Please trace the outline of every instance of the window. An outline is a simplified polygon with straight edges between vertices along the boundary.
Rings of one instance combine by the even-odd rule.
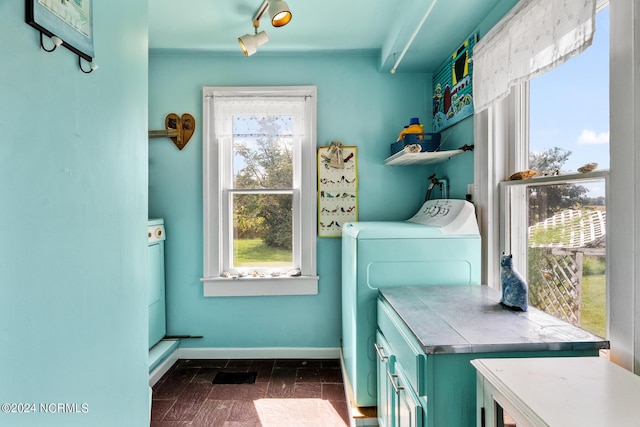
[[[315,168],[316,87],[241,88],[205,87],[203,93],[203,115],[205,134],[203,146],[204,238],[204,270],[205,296],[297,294],[317,294],[315,249],[316,221]]]
[[[516,84],[507,96],[476,116],[476,136],[487,143],[486,151],[479,156],[477,166],[487,169],[476,174],[484,204],[482,211],[488,217],[480,220],[489,241],[485,246],[489,283],[499,283],[498,254],[503,251],[514,254],[514,265],[529,283],[529,304],[602,336],[607,336],[606,190],[609,173],[609,130],[608,87],[609,41],[608,8],[600,7],[596,19],[596,30],[592,45],[579,55],[525,83]],[[491,198],[492,179],[496,186],[513,172],[533,169],[539,173],[534,179],[501,182],[499,197]],[[492,217],[500,226],[492,225]]]

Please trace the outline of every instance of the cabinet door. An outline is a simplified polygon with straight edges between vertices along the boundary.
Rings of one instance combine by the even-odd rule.
[[[410,384],[407,380],[400,365],[396,364],[394,366],[395,372],[392,376],[391,386],[395,395],[395,427],[423,427],[423,409],[421,404]]]
[[[393,427],[393,412],[394,399],[393,388],[390,382],[395,358],[391,351],[388,343],[380,332],[377,330],[375,348],[377,356],[377,409],[378,423],[380,427]]]
[[[156,344],[166,335],[166,315],[165,292],[164,252],[164,245],[161,241],[160,243],[150,245],[148,248],[148,284],[149,306],[149,349]]]

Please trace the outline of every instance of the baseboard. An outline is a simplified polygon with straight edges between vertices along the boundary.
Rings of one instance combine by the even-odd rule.
[[[168,370],[176,363],[179,358],[179,348],[177,348],[150,372],[149,377],[149,385],[153,387]]]
[[[182,347],[178,349],[178,358],[181,359],[339,359],[340,351],[339,347],[333,348],[234,348],[184,348]]]

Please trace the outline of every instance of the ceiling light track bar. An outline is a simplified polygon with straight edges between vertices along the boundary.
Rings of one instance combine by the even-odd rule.
[[[255,13],[252,19],[254,28],[256,28],[256,32],[260,24],[260,21],[262,17],[266,11],[269,5],[269,0],[264,0]]]
[[[395,74],[400,63],[404,57],[407,51],[424,25],[424,24],[431,13],[438,0],[433,0],[429,7],[426,11],[421,20],[403,49],[400,55],[395,62],[391,70],[391,74]]]

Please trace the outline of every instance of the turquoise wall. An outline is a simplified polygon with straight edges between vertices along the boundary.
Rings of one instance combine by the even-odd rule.
[[[448,161],[433,166],[433,172],[437,177],[447,179],[449,184],[449,198],[464,199],[467,193],[467,184],[474,184],[474,158],[470,151],[460,155],[452,158]],[[442,145],[441,150],[454,150],[466,145],[474,145],[474,118],[471,116],[442,131]],[[476,33],[480,39],[508,12],[520,0],[502,0],[485,18],[479,17],[479,24],[472,33]],[[432,193],[432,198],[440,198],[440,192],[435,190]]]
[[[467,184],[472,184],[474,180],[474,161],[473,152],[467,151],[450,159],[448,161],[433,165],[433,172],[439,180],[443,178],[447,180],[449,185],[449,192],[448,197],[455,199],[465,199],[467,188]],[[471,116],[446,129],[441,132],[441,139],[442,143],[441,150],[455,150],[466,144],[469,145],[474,145],[474,134],[473,117]],[[439,190],[433,189],[431,199],[441,198],[441,194]]]
[[[389,154],[389,145],[411,117],[419,117],[424,124],[431,121],[432,74],[399,73],[394,75],[377,72],[378,54],[366,52],[331,53],[281,56],[259,52],[248,59],[239,53],[216,55],[198,52],[151,51],[149,62],[149,120],[151,129],[162,129],[167,113],[192,113],[196,118],[199,127],[189,143],[181,152],[166,139],[152,139],[149,148],[149,212],[151,217],[164,217],[167,229],[166,266],[168,335],[203,335],[202,339],[184,340],[182,347],[339,347],[341,334],[341,239],[319,238],[316,244],[320,294],[313,296],[204,298],[202,282],[202,86],[221,86],[315,85],[318,89],[318,145],[328,145],[333,139],[359,147],[359,220],[403,220],[413,215],[423,202],[428,184],[427,177],[433,173],[450,181],[449,197],[464,199],[468,184],[473,183],[473,154],[469,151],[438,165],[418,166],[384,166],[384,160]],[[473,145],[473,116],[443,131],[444,149],[455,149],[465,144]],[[479,17],[476,30],[481,38],[518,0],[504,0],[486,17]],[[432,197],[440,197],[435,190]]]
[[[367,52],[294,56],[270,56],[259,53],[247,59],[238,51],[236,55],[218,56],[196,53],[152,52],[150,59],[149,98],[149,121],[152,129],[162,129],[167,113],[192,113],[196,118],[199,127],[189,144],[180,152],[168,139],[152,139],[149,148],[149,210],[152,217],[164,217],[167,229],[166,268],[169,334],[203,335],[203,339],[182,341],[182,347],[339,347],[341,332],[341,285],[340,238],[317,238],[319,294],[314,296],[203,298],[202,273],[202,86],[315,85],[318,91],[318,145],[328,145],[333,139],[358,147],[359,189],[359,220],[401,220],[410,217],[421,205],[426,185],[427,167],[399,167],[383,166],[391,144],[411,117],[430,117],[431,74],[390,74],[377,72],[378,56]]]
[[[0,2],[0,17],[0,164],[0,403],[75,404],[87,413],[0,413],[0,426],[148,426],[147,309],[146,273],[147,167],[147,45],[147,0],[141,0],[94,1],[95,51],[100,68],[88,76],[78,70],[77,56],[62,47],[50,54],[40,50],[38,32],[25,23],[25,1]]]

